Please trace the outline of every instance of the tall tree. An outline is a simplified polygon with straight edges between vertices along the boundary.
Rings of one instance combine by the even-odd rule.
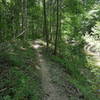
[[[56,26],[56,30],[55,43],[54,53],[56,56],[57,52],[58,40],[59,28],[59,0],[55,1],[57,2],[57,13],[56,17],[57,15],[56,22],[57,22]]]
[[[46,2],[47,1],[43,0],[43,5],[44,17],[44,21],[43,32],[45,36],[46,41],[47,45],[46,43],[48,49],[49,43],[49,37],[47,27],[47,20],[46,7]]]
[[[24,41],[26,39],[27,35],[28,26],[27,28],[28,22],[27,24],[28,20],[27,22],[28,18],[27,11],[27,0],[23,0],[24,6],[24,20],[23,18],[24,22],[24,32],[25,30],[24,37]]]

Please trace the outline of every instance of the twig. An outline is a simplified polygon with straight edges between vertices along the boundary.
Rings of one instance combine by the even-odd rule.
[[[0,93],[8,89],[6,88],[4,88],[0,90]]]
[[[23,32],[16,37],[17,38],[24,34],[25,33],[25,29]]]

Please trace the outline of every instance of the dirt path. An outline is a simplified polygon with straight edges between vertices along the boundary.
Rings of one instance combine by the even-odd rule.
[[[37,60],[38,64],[37,65],[37,69],[39,69],[41,73],[42,86],[43,92],[43,96],[42,100],[84,100],[83,96],[82,95],[78,89],[72,84],[69,82],[68,78],[70,78],[70,77],[67,73],[64,67],[63,67],[57,63],[56,63],[53,61],[47,56],[46,55],[45,51],[42,49],[45,47],[42,47],[41,42],[37,41],[33,44],[34,49],[35,48],[37,52]]]
[[[37,48],[37,52],[39,63],[40,68],[42,75],[42,85],[44,93],[43,100],[68,100],[67,97],[66,93],[64,89],[57,86],[57,83],[56,86],[53,82],[53,77],[51,75],[50,71],[52,67],[52,62],[49,61],[49,63],[47,60],[42,53],[41,55],[41,51],[42,52],[40,48],[38,50]],[[56,74],[55,72],[55,74],[54,77]],[[54,64],[53,66],[55,66]]]
[[[60,94],[60,91],[58,91],[58,88],[60,88],[54,85],[52,80],[54,79],[51,78],[50,67],[51,69],[51,64],[46,61],[43,56],[44,55],[39,55],[41,69],[42,75],[42,84],[44,92],[44,96],[43,100],[67,100],[67,97],[65,93],[64,94]],[[61,89],[62,91],[62,88]]]

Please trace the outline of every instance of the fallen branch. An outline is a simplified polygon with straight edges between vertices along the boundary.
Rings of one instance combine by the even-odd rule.
[[[6,88],[4,88],[0,90],[0,93],[5,91],[6,90],[8,89]]]
[[[23,32],[19,34],[16,38],[17,38],[24,34],[26,30],[23,31]]]

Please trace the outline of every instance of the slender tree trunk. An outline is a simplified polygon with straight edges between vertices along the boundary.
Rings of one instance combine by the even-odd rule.
[[[23,33],[24,29],[24,25],[23,21],[24,17],[23,18],[24,9],[24,5],[23,0],[21,0],[22,6],[21,7],[21,11],[22,15],[21,13],[22,19],[21,17],[22,22],[21,25],[22,23],[22,28],[21,28]]]
[[[54,53],[56,56],[57,52],[58,40],[59,28],[59,0],[57,0],[57,20],[56,31],[55,44]]]
[[[24,34],[24,40],[26,40],[27,36],[27,0],[23,0],[23,12],[24,10],[23,15],[23,30],[25,31]]]
[[[52,0],[50,0],[49,5],[49,16],[50,20],[49,25],[49,41],[52,41]]]
[[[61,22],[62,18],[62,13],[61,9],[62,5],[62,2],[59,2],[59,16],[58,14],[59,18],[58,24],[59,22],[58,26],[59,24],[59,28],[58,41],[62,40],[61,39],[62,28],[61,30],[62,24]]]
[[[47,1],[43,0],[43,4],[44,14],[44,23],[43,32],[45,36],[46,41],[47,45],[46,43],[47,49],[49,45],[49,39],[47,38],[49,38],[47,30],[47,21],[46,8],[46,2]]]

